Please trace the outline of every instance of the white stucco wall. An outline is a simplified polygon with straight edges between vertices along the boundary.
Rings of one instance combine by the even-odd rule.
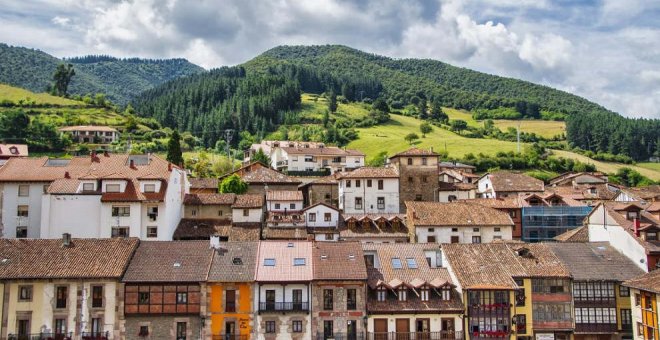
[[[599,205],[588,217],[589,242],[608,242],[621,253],[626,256],[640,268],[645,271],[648,271],[647,256],[644,247],[628,232],[623,228],[617,224],[611,216],[607,215],[605,226],[603,223],[603,206]]]
[[[303,200],[297,201],[270,200],[272,201],[267,201],[267,211],[281,212],[288,211],[298,211],[303,209]],[[276,208],[276,204],[279,204],[279,208]],[[292,209],[291,204],[294,204]]]
[[[41,224],[41,232],[42,238],[61,238],[63,233],[69,233],[75,238],[94,238],[101,237],[102,231],[101,217],[103,209],[103,205],[100,200],[101,195],[43,195],[43,212]]]
[[[492,183],[488,175],[487,176],[481,177],[479,180],[477,185],[478,189],[478,193],[482,194],[482,197],[487,198],[496,198],[496,194],[492,191]]]
[[[331,208],[324,205],[317,205],[305,211],[305,216],[307,227],[336,227],[338,222],[339,216],[339,212],[336,210]],[[309,217],[310,213],[316,213],[316,221],[314,222],[310,221]],[[325,221],[323,216],[327,213],[330,213],[331,221]]]
[[[262,221],[263,211],[261,208],[253,209],[248,209],[249,211],[248,217],[243,215],[243,208],[237,209],[232,209],[232,221],[240,223],[248,222],[257,223]]]
[[[449,197],[450,196],[456,196],[456,199],[459,200],[468,199],[472,199],[476,198],[476,196],[474,190],[469,191],[457,190],[455,191],[440,191],[438,192],[438,196],[439,202],[450,202]]]
[[[427,243],[428,236],[436,236],[436,243],[451,243],[451,236],[459,236],[459,243],[472,243],[472,236],[481,236],[481,243],[490,243],[498,236],[505,240],[512,240],[512,226],[502,226],[498,227],[490,226],[451,227],[439,226],[427,227],[425,226],[416,226],[415,230],[418,243]],[[473,228],[478,228],[480,231],[474,231]],[[452,231],[453,227],[457,229],[457,231]],[[496,227],[500,229],[500,231],[495,231]]]
[[[28,226],[28,238],[37,238],[41,237],[41,229],[40,229],[42,209],[42,197],[44,194],[44,186],[49,185],[49,182],[29,182],[21,183],[18,182],[14,183],[5,183],[3,187],[2,201],[3,236],[5,238],[16,238],[16,228],[19,224]],[[17,209],[19,205],[28,205],[28,218],[17,217]],[[18,196],[19,185],[29,185],[29,192],[28,196],[22,197]]]
[[[352,185],[347,188],[346,184],[349,179],[344,179],[340,180],[339,191],[339,207],[346,213],[399,213],[399,178],[371,178],[372,182],[372,186],[368,187],[366,183],[367,179],[350,179]],[[384,209],[378,209],[377,202],[378,197],[385,197],[385,205]],[[362,197],[363,200],[362,209],[355,208],[355,197]],[[378,189],[378,180],[383,180],[383,190]],[[358,188],[355,181],[360,181],[360,185]]]

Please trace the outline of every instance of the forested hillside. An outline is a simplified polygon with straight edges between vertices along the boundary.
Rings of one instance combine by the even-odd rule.
[[[299,105],[301,93],[299,83],[293,79],[279,75],[247,75],[242,67],[223,67],[204,74],[195,75],[169,82],[157,88],[145,92],[133,102],[136,112],[141,115],[154,118],[164,125],[186,131],[190,131],[206,145],[211,147],[222,136],[224,129],[234,129],[238,131],[245,131],[262,136],[284,121],[287,113]]]
[[[65,62],[73,64],[76,73],[69,87],[69,93],[81,95],[99,93],[104,93],[108,99],[117,104],[125,104],[135,95],[175,78],[205,71],[201,68],[183,59],[155,60],[134,58],[128,59],[119,59],[106,56],[88,56],[62,60],[38,50],[19,47],[15,47],[0,43],[0,82],[28,89],[35,92],[45,92],[52,82],[53,75],[58,64]]]

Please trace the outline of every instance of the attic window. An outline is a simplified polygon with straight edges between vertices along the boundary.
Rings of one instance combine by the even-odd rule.
[[[242,265],[243,263],[242,258],[238,257],[234,257],[232,260],[233,265]]]
[[[353,254],[349,254],[348,256],[349,260],[355,260],[355,255]]]
[[[174,268],[179,268],[181,267],[181,263],[179,262],[175,262],[173,265]]]
[[[275,266],[275,259],[273,258],[268,258],[264,259],[264,266]]]
[[[18,154],[19,152],[18,153],[18,148],[14,146],[13,146],[9,148],[10,153],[13,154]]]
[[[392,265],[394,269],[400,269],[402,268],[402,264],[400,259],[398,258],[392,258],[391,261],[392,261]]]
[[[328,258],[327,255],[321,255],[321,259],[324,260],[326,260]]]
[[[293,264],[295,265],[293,266],[305,266],[306,263],[305,258],[294,258]]]
[[[414,258],[407,258],[406,260],[408,268],[413,269],[419,268],[418,267],[416,261]]]

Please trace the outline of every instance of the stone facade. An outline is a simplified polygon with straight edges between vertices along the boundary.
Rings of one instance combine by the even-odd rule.
[[[186,322],[186,339],[205,339],[207,335],[203,335],[200,328],[201,324],[201,318],[196,315],[164,316],[146,315],[140,316],[132,316],[126,317],[124,334],[121,337],[121,339],[134,340],[155,340],[176,339],[177,322]],[[141,327],[148,326],[148,336],[139,336]]]
[[[406,212],[405,201],[437,201],[437,193],[439,180],[438,165],[438,158],[437,154],[431,154],[427,155],[407,155],[395,156],[390,159],[390,163],[396,167],[400,175],[399,186],[400,212]]]
[[[312,293],[312,339],[320,335],[323,339],[324,325],[324,321],[333,321],[333,334],[344,334],[348,333],[348,322],[353,320],[356,328],[355,333],[359,336],[364,333],[364,316],[366,316],[366,305],[365,286],[363,281],[318,281],[313,284]],[[324,291],[331,288],[333,292],[333,308],[329,310],[324,309]],[[347,298],[347,289],[355,289],[356,293],[356,303],[354,309],[348,309]]]
[[[293,191],[298,190],[299,183],[267,183],[268,190],[274,190],[272,191],[280,190]],[[248,189],[247,194],[260,194],[265,195],[266,191],[265,183],[248,183]]]
[[[338,184],[333,184],[325,183],[319,184],[311,183],[304,187],[306,188],[303,191],[305,206],[310,206],[318,203],[322,203],[333,206],[337,207],[339,203],[339,197]]]

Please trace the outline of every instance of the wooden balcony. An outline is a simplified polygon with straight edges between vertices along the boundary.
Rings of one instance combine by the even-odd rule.
[[[309,312],[309,302],[259,302],[259,313],[278,312]]]
[[[463,331],[441,331],[439,332],[388,332],[384,333],[376,332],[371,332],[367,333],[367,340],[456,340],[463,339]]]
[[[618,331],[617,324],[591,324],[575,323],[575,333],[585,333],[589,334],[596,333],[615,333]]]

